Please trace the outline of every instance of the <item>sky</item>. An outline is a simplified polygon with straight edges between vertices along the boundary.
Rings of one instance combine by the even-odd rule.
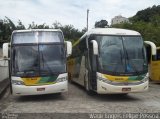
[[[160,0],[0,0],[0,19],[4,19],[5,17],[6,16],[10,18],[16,25],[19,19],[20,20],[21,20],[23,24],[27,27],[33,21],[37,24],[41,24],[45,23],[51,26],[55,21],[59,21],[62,25],[66,25],[70,24],[74,26],[76,28],[80,30],[86,27],[86,23],[87,9],[89,9],[89,29],[93,28],[96,21],[99,21],[103,19],[108,21],[109,25],[111,23],[111,19],[117,15],[121,15],[128,18],[134,16],[137,12],[146,8],[151,7],[154,5],[160,5]]]

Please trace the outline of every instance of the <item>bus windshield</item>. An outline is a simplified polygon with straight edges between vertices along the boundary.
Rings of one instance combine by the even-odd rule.
[[[36,32],[18,32],[13,34],[12,43],[12,44],[16,44],[31,43],[49,43],[53,42],[51,43],[55,42],[53,43],[57,42],[55,43],[59,42],[63,42],[62,33],[60,32],[42,31],[38,31]]]
[[[146,53],[145,49],[143,45],[143,41],[141,37],[139,36],[97,36],[96,40],[97,39],[99,43],[99,46],[100,54],[98,59],[100,67],[100,70],[105,73],[105,72],[108,73],[116,75],[136,75],[143,72],[147,72],[148,65],[147,67]]]
[[[66,72],[65,71],[66,67],[65,62],[64,47],[64,45],[40,45],[39,50],[40,48],[40,70],[41,74],[54,73]]]
[[[24,33],[23,32],[24,36],[25,36],[23,40],[22,37],[22,34],[17,34],[21,37],[16,36],[15,38],[13,35],[13,49],[11,54],[12,56],[12,75],[17,76],[23,76],[21,77],[30,76],[43,76],[55,74],[62,73],[66,72],[66,67],[65,60],[66,62],[65,53],[64,42],[59,43],[62,39],[55,37],[57,39],[55,40],[53,36],[49,36],[49,38],[45,36],[46,34],[42,32],[37,36],[37,40],[40,42],[38,43],[34,43],[33,40],[36,39],[35,34],[33,33],[29,33],[29,38],[30,38],[34,39],[30,41],[30,40],[27,41],[27,35]],[[44,42],[43,38],[48,39],[47,43],[45,42]],[[22,44],[18,39],[22,39],[22,41],[24,41]],[[55,43],[50,43],[54,41],[59,41]],[[33,42],[31,43],[30,43],[27,42]],[[53,32],[52,35],[54,35]],[[28,43],[25,43],[24,42],[26,42]]]

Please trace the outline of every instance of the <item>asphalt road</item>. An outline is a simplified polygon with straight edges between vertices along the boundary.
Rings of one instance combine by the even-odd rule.
[[[91,96],[87,95],[87,94],[83,88],[77,85],[73,84],[69,84],[69,91],[68,93],[64,93],[60,95],[54,94],[47,95],[31,96],[25,96],[17,97],[13,96],[9,93],[9,89],[2,99],[0,101],[0,112],[3,113],[156,113],[160,112],[160,84],[155,84],[151,83],[148,92],[140,93],[133,93],[126,95],[100,95],[96,94]]]

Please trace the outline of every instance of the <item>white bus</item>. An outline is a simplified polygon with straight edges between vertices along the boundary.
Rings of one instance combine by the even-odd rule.
[[[32,29],[30,30],[19,30],[13,31],[11,38],[11,42],[9,43],[4,43],[3,46],[3,55],[4,59],[8,59],[9,61],[9,68],[11,85],[11,91],[13,95],[35,95],[44,94],[59,93],[68,91],[68,82],[67,77],[68,77],[66,65],[67,56],[71,55],[72,50],[72,46],[71,42],[67,41],[65,43],[64,39],[63,34],[61,30],[53,29]]]
[[[143,40],[141,36],[138,32],[130,30],[111,28],[97,28],[89,31],[84,34],[73,46],[73,51],[72,55],[68,61],[69,73],[70,80],[79,84],[85,87],[88,93],[92,92],[96,92],[100,94],[119,93],[124,94],[132,92],[142,92],[147,91],[148,87],[148,65],[146,55],[146,51]]]

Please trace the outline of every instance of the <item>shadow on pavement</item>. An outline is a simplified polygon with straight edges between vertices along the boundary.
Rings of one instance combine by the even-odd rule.
[[[140,97],[139,99],[137,94],[137,98],[136,95],[132,96],[130,95],[132,94],[103,94],[99,95],[101,94],[97,94],[93,96],[94,99],[98,101],[102,101],[113,102],[131,102],[136,101],[134,102],[139,101],[141,101]]]
[[[80,85],[73,82],[71,83],[70,84],[70,85],[74,85],[74,87],[80,89],[78,90],[84,91],[82,92],[87,94],[85,95],[87,95],[94,100],[100,101],[115,102],[120,102],[118,101],[122,102],[135,101],[141,101],[140,97],[139,99],[138,97],[140,93],[136,93],[122,94],[100,94],[94,93],[90,95],[86,93],[88,92],[86,92],[84,87]]]
[[[17,96],[13,97],[15,98],[17,102],[32,102],[36,101],[34,102],[39,101],[39,102],[42,101],[52,101],[50,100],[54,101],[61,100],[66,100],[64,96],[62,95],[64,94],[60,94],[58,93],[56,94],[50,94],[38,95],[24,96]]]

